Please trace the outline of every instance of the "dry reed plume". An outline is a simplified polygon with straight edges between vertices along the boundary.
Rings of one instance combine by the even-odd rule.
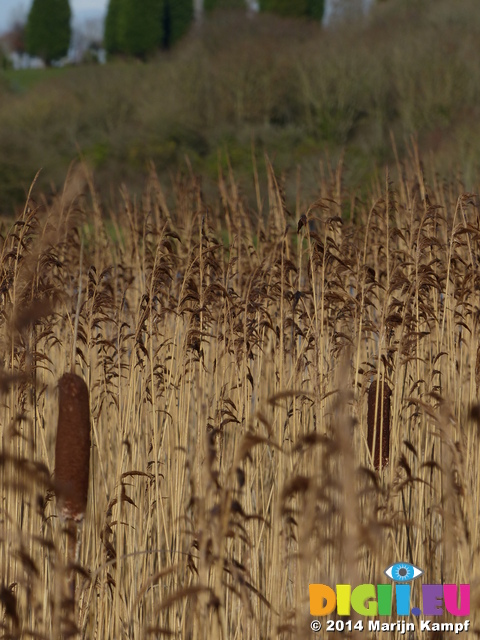
[[[286,206],[283,184],[266,158],[267,183],[263,185],[254,166],[256,210],[246,203],[233,173],[219,175],[218,200],[206,200],[199,177],[177,175],[167,191],[152,171],[140,199],[121,191],[121,205],[109,207],[99,201],[90,175],[79,169],[51,202],[30,200],[19,220],[3,223],[0,257],[1,341],[0,573],[3,633],[9,637],[150,638],[212,639],[311,638],[308,584],[323,582],[331,585],[385,582],[384,570],[395,561],[406,559],[422,569],[429,583],[471,583],[473,633],[480,631],[475,611],[480,598],[478,429],[472,419],[477,407],[480,229],[479,200],[456,183],[425,182],[423,168],[414,150],[410,165],[398,169],[396,180],[374,185],[367,204],[342,191],[342,168],[323,167],[316,202],[308,204],[299,190],[294,213]],[[76,563],[76,615],[63,603],[63,528],[50,499],[55,488],[67,516],[86,512],[81,550]],[[56,384],[61,371],[76,370],[60,379],[59,432],[55,451]],[[91,424],[91,486],[87,503],[89,436]]]

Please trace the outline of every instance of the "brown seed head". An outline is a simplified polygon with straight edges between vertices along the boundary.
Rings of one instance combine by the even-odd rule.
[[[85,514],[88,492],[90,449],[90,426],[89,393],[84,380],[75,374],[67,373],[61,377],[58,384],[59,392],[59,410],[55,457],[55,480],[57,499],[60,514],[63,518],[81,521]]]
[[[368,427],[367,440],[370,453],[374,459],[374,466],[376,470],[386,467],[389,461],[390,449],[390,400],[392,393],[391,389],[386,382],[380,385],[377,407],[377,382],[376,380],[371,383],[368,394],[368,406],[367,423]]]

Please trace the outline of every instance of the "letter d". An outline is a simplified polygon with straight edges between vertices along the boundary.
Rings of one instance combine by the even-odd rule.
[[[309,584],[310,604],[310,614],[316,616],[324,616],[330,614],[335,609],[336,603],[336,596],[335,591],[326,585],[320,584]]]

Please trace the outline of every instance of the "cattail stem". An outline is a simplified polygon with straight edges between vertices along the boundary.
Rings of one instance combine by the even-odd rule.
[[[74,375],[75,372],[76,350],[79,318],[80,314],[81,304],[82,282],[83,253],[83,239],[82,237],[80,250],[79,277],[78,292],[73,334],[72,349],[71,371]]]

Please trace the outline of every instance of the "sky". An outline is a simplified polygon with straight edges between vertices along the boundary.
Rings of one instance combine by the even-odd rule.
[[[25,17],[31,6],[33,0],[0,0],[0,33],[6,31],[16,16]],[[70,0],[70,4],[74,19],[82,21],[91,18],[101,18],[105,14],[108,0]]]

